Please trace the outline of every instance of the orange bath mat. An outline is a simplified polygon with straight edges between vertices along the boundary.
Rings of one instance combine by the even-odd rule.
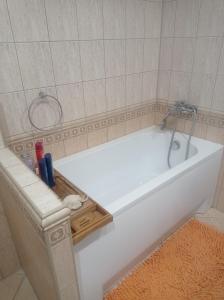
[[[209,227],[195,220],[191,220],[167,240],[162,247],[143,263],[134,270],[118,287],[111,291],[105,296],[104,300],[224,300],[224,234],[220,233]]]

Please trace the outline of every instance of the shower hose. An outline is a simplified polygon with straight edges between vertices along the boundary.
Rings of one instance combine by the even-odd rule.
[[[186,147],[185,156],[185,160],[187,160],[189,158],[190,146],[191,141],[195,128],[197,112],[195,108],[192,113],[193,113],[193,117],[191,129],[189,133]],[[169,147],[167,158],[167,163],[170,170],[172,168],[170,160],[171,158],[171,153],[174,140],[176,131],[176,124],[174,128],[173,128],[170,142]]]

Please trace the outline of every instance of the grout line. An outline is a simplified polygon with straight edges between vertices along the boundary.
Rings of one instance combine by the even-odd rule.
[[[168,99],[167,103],[169,104],[171,101],[171,86],[173,73],[172,69],[173,71],[174,55],[174,50],[175,42],[175,38],[174,36],[173,38],[172,49],[171,64],[171,68],[172,68],[170,73],[169,76],[170,76],[169,81],[169,88]],[[177,2],[176,0],[174,1],[175,5],[175,9],[174,22],[173,33],[175,37],[176,27],[177,13]]]
[[[48,43],[52,43],[71,42],[90,42],[103,41],[103,40],[107,41],[111,41],[134,40],[140,40],[145,38],[143,37],[132,37],[130,38],[127,37],[123,38],[108,38],[86,39],[76,39],[52,40],[44,40],[28,41],[30,40],[24,41],[14,41],[16,42],[10,41],[0,42],[0,46],[2,44],[25,44]],[[151,40],[160,38],[159,37],[159,36],[157,37],[148,37],[145,39],[151,39]],[[190,38],[194,36],[186,36],[182,38]],[[220,37],[222,36],[208,36],[210,37]],[[166,37],[174,37],[172,36],[163,36]],[[205,37],[209,37],[207,36],[202,36],[202,38]],[[175,36],[177,37],[181,37],[183,36]]]
[[[144,70],[145,54],[145,49],[146,33],[146,18],[145,14],[146,10],[147,2],[146,0],[144,3],[144,28],[143,37],[144,35],[143,44],[143,50],[142,65],[142,70]],[[143,103],[143,96],[144,84],[143,79],[144,77],[142,73],[141,84],[141,101],[139,102]]]
[[[192,83],[193,77],[193,73],[195,65],[196,55],[197,48],[198,36],[199,24],[201,12],[202,3],[200,0],[199,4],[197,16],[197,22],[195,30],[195,37],[191,39],[195,42],[194,43],[193,58],[191,70],[191,75],[189,83],[188,97],[187,102],[189,102],[191,90]]]
[[[85,99],[84,88],[83,71],[82,65],[81,52],[81,48],[80,43],[78,43],[79,55],[80,64],[80,68],[82,83],[82,95],[84,110],[84,115],[85,119],[87,117],[86,104]],[[74,0],[75,10],[76,18],[77,28],[78,40],[80,36],[79,28],[78,15],[78,9],[77,2],[78,1]]]
[[[47,86],[42,86],[38,87],[28,88],[24,90],[16,90],[8,92],[0,92],[0,95],[7,95],[9,94],[29,91],[41,89],[47,88],[51,88],[63,86],[70,85],[74,85],[82,83],[96,81],[105,79],[113,79],[126,76],[142,74],[150,72],[154,72],[158,70],[148,70],[150,71],[145,71],[141,72],[126,74],[122,74],[114,76],[111,76],[99,78],[88,80],[73,82],[71,82],[59,84]]]
[[[109,38],[101,39],[103,38],[93,39],[74,39],[54,40],[43,40],[29,41],[31,40],[23,41],[1,41],[0,44],[30,44],[35,43],[33,44],[40,43],[52,43],[71,42],[88,42],[101,41],[106,40],[104,41],[127,40],[140,40],[145,38],[143,37],[132,37],[128,38],[126,37],[124,38]],[[194,38],[197,36],[193,35],[185,36],[177,35],[173,34],[175,35],[162,35],[162,38],[186,38]],[[222,35],[197,35],[198,38],[221,38],[224,36]],[[160,36],[156,37],[148,37],[144,39],[158,39],[159,37]],[[175,1],[176,0],[172,1],[175,2]]]
[[[105,44],[105,38],[104,40],[105,34],[105,30],[104,21],[105,23],[104,16],[104,1],[100,2],[102,3],[101,10],[102,23],[103,37],[103,51],[104,67],[104,73],[106,79],[106,59]],[[104,81],[104,97],[106,112],[108,111],[108,103],[107,99],[106,84],[106,80],[105,78]],[[106,139],[108,142],[108,130],[106,127]],[[88,142],[87,145],[88,146],[89,146]]]
[[[26,278],[25,275],[24,276],[21,281],[18,287],[15,292],[14,296],[13,296],[12,300],[15,300],[16,297],[23,284],[24,283]]]
[[[51,65],[52,71],[54,82],[54,86],[57,99],[59,98],[56,84],[56,78],[55,74],[53,58],[51,42],[50,41],[50,36],[48,20],[47,15],[46,4],[45,2],[46,0],[43,1],[45,17],[47,29],[48,37],[48,44],[50,52],[51,60]],[[64,118],[64,114],[62,114],[62,118],[60,124],[58,124],[61,129],[63,129]],[[63,153],[65,153],[65,146],[63,141]]]
[[[151,69],[151,70],[144,71],[132,73],[128,73],[128,74],[123,73],[119,75],[104,77],[97,78],[93,79],[73,82],[62,83],[54,85],[39,86],[37,87],[27,88],[24,90],[23,89],[19,90],[15,90],[7,92],[0,92],[0,95],[5,95],[13,93],[18,93],[23,91],[29,91],[47,88],[60,87],[60,86],[73,85],[79,84],[83,82],[90,82],[99,80],[108,79],[119,78],[119,77],[135,75],[147,73],[152,72],[156,72],[159,70],[155,69]],[[161,69],[160,71],[172,72],[172,71],[176,73],[190,73],[189,71],[185,71],[168,69]],[[201,74],[205,74],[201,72],[196,72],[194,73]],[[212,73],[208,73],[204,75],[212,75]],[[222,75],[221,73],[220,75]]]
[[[126,56],[127,48],[127,1],[129,0],[125,0],[125,74],[127,73],[127,54]],[[125,107],[127,107],[128,102],[127,97],[127,75],[125,75]],[[125,121],[124,124],[124,129],[125,127],[124,131],[126,135],[127,132],[127,121]]]
[[[161,13],[160,30],[160,36],[159,49],[158,66],[157,76],[156,93],[156,99],[158,99],[159,83],[160,66],[161,58],[161,53],[162,37],[163,21],[164,5],[164,1],[162,1],[161,6]]]

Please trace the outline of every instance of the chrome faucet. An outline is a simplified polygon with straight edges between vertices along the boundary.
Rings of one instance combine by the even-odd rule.
[[[160,129],[163,130],[166,128],[167,124],[167,120],[170,116],[178,114],[197,114],[197,110],[198,110],[196,106],[194,105],[188,104],[182,101],[178,102],[177,102],[172,106],[168,109],[168,111],[162,121],[160,125]]]

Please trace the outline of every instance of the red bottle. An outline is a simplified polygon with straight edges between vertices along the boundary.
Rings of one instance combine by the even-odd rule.
[[[42,159],[44,155],[43,142],[36,142],[35,145],[35,149],[36,153],[37,163]]]

